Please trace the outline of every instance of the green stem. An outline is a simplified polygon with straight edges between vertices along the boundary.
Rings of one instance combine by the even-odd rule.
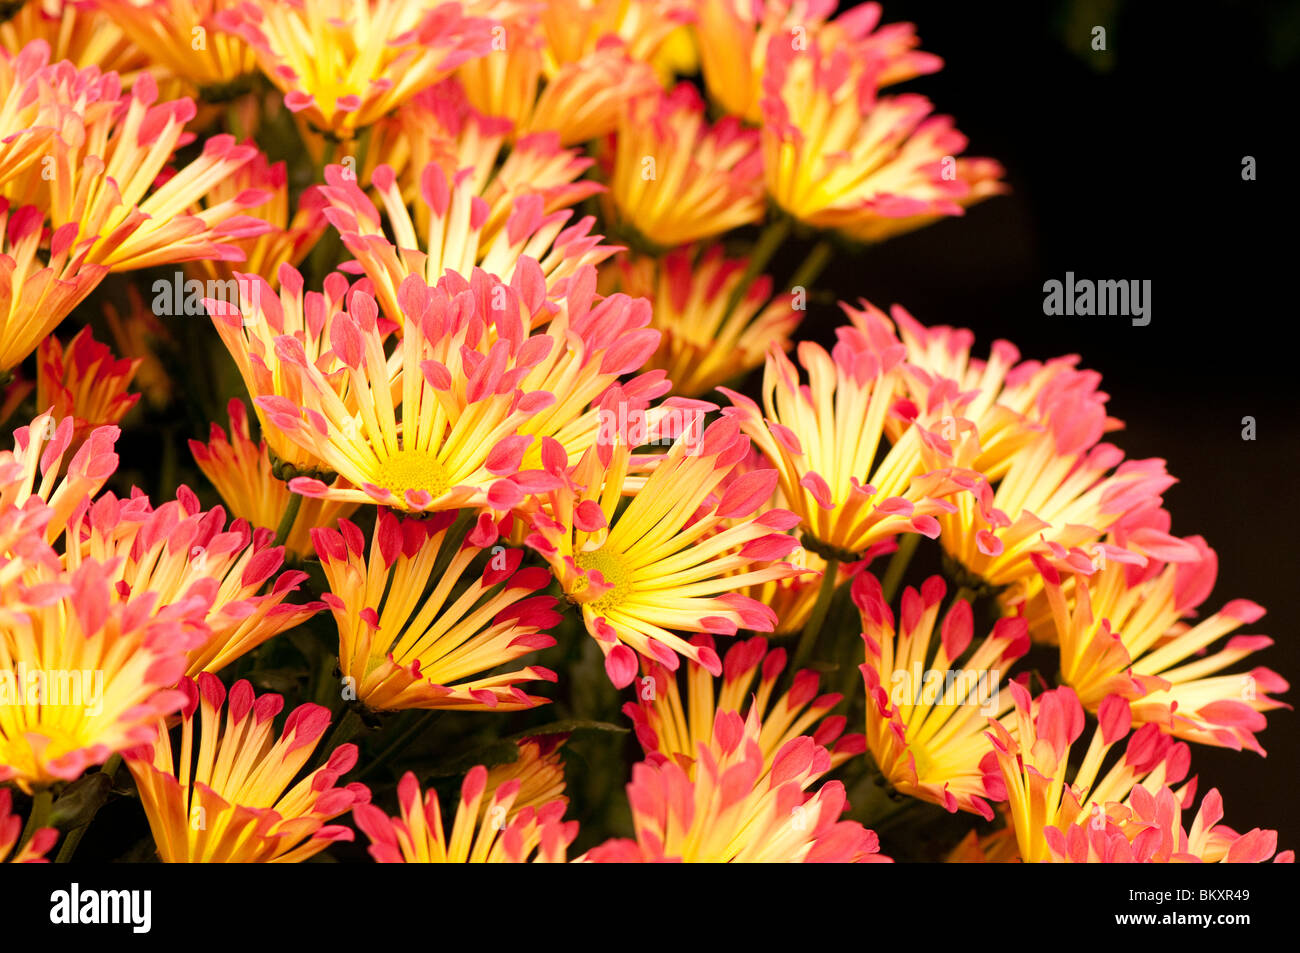
[[[823,238],[815,244],[790,280],[789,285],[791,290],[797,287],[807,288],[819,276],[831,259],[834,247],[829,239]]]
[[[919,533],[908,533],[902,535],[899,540],[898,547],[891,560],[881,583],[883,599],[887,605],[892,605],[906,570],[912,559],[921,538]]]
[[[70,861],[78,846],[94,819],[94,814],[83,825],[68,832],[65,837],[56,858],[56,863],[66,863]],[[121,753],[114,753],[100,768],[101,773],[108,775],[110,780],[114,778],[122,762],[122,757]]]
[[[33,798],[33,805],[19,845],[25,845],[37,830],[46,826],[46,821],[50,814],[54,800],[52,791],[46,788],[37,792]]]
[[[287,541],[299,512],[303,498],[300,494],[291,492],[290,499],[276,532],[275,545],[284,545]]]
[[[792,219],[784,215],[775,219],[765,227],[750,253],[747,265],[740,279],[728,297],[723,319],[731,315],[753,282],[764,270],[777,250],[789,235],[792,227]]]
[[[829,609],[837,584],[839,560],[832,557],[827,560],[817,598],[808,620],[803,629],[794,658],[791,673],[799,671],[811,654]]]

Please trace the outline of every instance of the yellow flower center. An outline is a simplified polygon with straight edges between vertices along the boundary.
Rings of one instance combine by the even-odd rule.
[[[579,568],[588,571],[599,571],[605,582],[612,587],[595,598],[582,598],[588,587],[588,579],[584,576],[576,580],[569,593],[572,602],[589,604],[596,611],[604,611],[621,603],[631,591],[631,572],[623,562],[621,554],[602,548],[576,554],[575,561]]]
[[[449,490],[449,480],[443,464],[431,452],[415,449],[402,449],[380,462],[374,474],[373,484],[389,490],[401,500],[407,490],[426,491],[434,500],[443,495]]]

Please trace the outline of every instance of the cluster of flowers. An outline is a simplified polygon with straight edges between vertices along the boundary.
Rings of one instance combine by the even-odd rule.
[[[872,243],[951,215],[1003,189],[996,161],[961,157],[966,139],[921,96],[888,88],[941,67],[907,24],[883,25],[875,3],[836,16],[832,0],[27,0],[0,29],[0,415],[22,419],[0,461],[0,779],[33,798],[31,831],[13,860],[41,859],[59,839],[40,819],[59,786],[125,760],[163,861],[301,861],[360,830],[377,861],[886,861],[875,833],[852,819],[838,767],[866,757],[897,793],[1005,824],[958,844],[952,859],[1089,861],[1268,860],[1276,834],[1227,828],[1214,790],[1185,827],[1196,793],[1189,744],[1251,749],[1286,683],[1269,669],[1236,665],[1270,640],[1232,633],[1263,613],[1242,599],[1197,619],[1216,579],[1216,555],[1200,537],[1176,537],[1160,496],[1174,481],[1160,460],[1129,460],[1103,437],[1115,429],[1098,376],[1070,357],[1037,363],[1000,340],[979,360],[969,331],[921,325],[902,309],[847,304],[832,348],[791,340],[803,310],[763,272],[793,230],[823,238],[788,283],[799,292],[825,267],[830,240]],[[644,753],[626,789],[634,831],[569,857],[579,829],[566,816],[561,735],[524,739],[515,761],[468,772],[449,832],[437,797],[408,772],[390,817],[349,774],[359,758],[353,743],[314,756],[334,716],[311,702],[279,719],[284,699],[219,675],[242,657],[326,610],[338,628],[338,668],[355,709],[514,712],[547,703],[539,688],[566,676],[539,665],[566,610],[577,615],[599,649]],[[65,345],[53,333],[109,275],[164,265],[235,292],[205,295],[203,306],[247,393],[191,452],[222,504],[206,509],[188,486],[161,503],[137,489],[117,494],[119,425],[143,394],[160,406],[175,395],[155,345],[168,332],[135,293],[127,310],[101,307],[122,360],[84,324]],[[854,735],[809,662],[836,590],[847,590],[860,615],[866,731]],[[938,541],[960,590],[951,601],[939,576],[897,594],[902,570],[921,536]],[[993,691],[897,692],[900,675],[994,671]],[[1059,647],[1060,685],[1032,696],[1028,677],[1005,675],[1033,643]],[[103,674],[95,707],[50,696],[62,672]],[[269,161],[255,142],[291,128],[307,170]],[[15,850],[22,824],[0,789],[0,861]],[[974,598],[994,604],[1001,619],[977,641]],[[760,226],[748,257],[730,257],[722,240]],[[1074,773],[1067,756],[1092,715],[1098,724]],[[333,232],[349,260],[309,263]],[[800,639],[791,654],[743,631]],[[760,369],[757,401],[732,387]],[[893,554],[880,579],[868,564]]]

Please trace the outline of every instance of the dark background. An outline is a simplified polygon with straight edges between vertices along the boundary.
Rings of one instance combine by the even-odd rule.
[[[820,282],[845,299],[867,298],[882,308],[900,302],[922,322],[973,328],[979,357],[997,337],[1010,339],[1028,359],[1075,353],[1103,375],[1111,414],[1128,425],[1110,438],[1134,458],[1162,457],[1180,481],[1165,496],[1177,535],[1203,534],[1221,559],[1218,582],[1203,613],[1241,596],[1261,603],[1269,614],[1240,633],[1268,633],[1278,644],[1239,665],[1267,665],[1293,681],[1300,672],[1300,608],[1296,603],[1297,463],[1300,459],[1295,366],[1295,154],[1282,146],[1295,120],[1300,3],[1225,3],[1199,8],[1151,2],[920,3],[886,2],[883,22],[913,21],[924,49],[946,59],[944,71],[896,87],[925,94],[971,139],[967,154],[993,157],[1004,163],[1012,193],[978,205],[967,214],[837,260]],[[1193,745],[1193,767],[1203,792],[1216,785],[1225,797],[1226,823],[1242,832],[1256,826],[1279,830],[1279,849],[1300,847],[1300,820],[1292,810],[1300,738],[1296,713],[1279,710],[1259,737],[1269,757]],[[1151,324],[1136,328],[1127,317],[1050,317],[1043,315],[1043,283],[1070,270],[1079,278],[1152,280]],[[824,305],[810,315],[801,334],[827,339],[836,314]],[[1090,50],[1095,25],[1106,27],[1107,52]],[[1242,440],[1242,417],[1256,418],[1257,439]],[[1242,181],[1242,159],[1256,158],[1256,181]]]

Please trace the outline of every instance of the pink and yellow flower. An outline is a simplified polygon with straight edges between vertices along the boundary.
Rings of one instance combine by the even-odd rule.
[[[648,299],[652,305],[651,325],[662,333],[660,345],[645,367],[663,370],[673,385],[673,393],[696,398],[760,365],[771,348],[785,349],[802,315],[784,295],[771,298],[772,282],[766,275],[752,282],[728,315],[726,305],[741,280],[748,261],[744,259],[726,259],[721,244],[704,250],[679,248],[658,258],[624,255],[608,273],[627,294]]]
[[[524,551],[496,545],[500,527],[484,514],[462,543],[449,532],[456,514],[444,511],[427,520],[400,520],[386,509],[378,514],[368,560],[361,531],[348,520],[340,520],[339,530],[314,529],[311,534],[331,591],[324,596],[339,628],[339,664],[351,697],[374,711],[412,708],[515,711],[547,703],[547,698],[527,694],[518,685],[537,680],[556,681],[550,669],[531,665],[494,675],[488,672],[556,642],[544,631],[559,622],[553,597],[533,594],[549,585],[550,575],[544,568],[520,568]],[[430,587],[431,574],[441,557],[449,561]],[[487,561],[480,573],[470,569],[481,556]],[[456,590],[463,576],[468,585]]]
[[[163,730],[154,744],[138,746],[125,754],[163,863],[293,863],[308,859],[337,841],[352,841],[352,829],[327,822],[370,800],[369,790],[355,782],[339,788],[336,783],[357,761],[357,746],[345,743],[331,753],[327,762],[291,787],[293,780],[310,759],[330,723],[330,710],[314,704],[303,704],[289,714],[277,739],[273,722],[283,707],[283,697],[270,693],[257,697],[248,681],[238,681],[228,692],[216,676],[206,672],[180,683],[183,704],[179,753],[175,752],[169,733]]]
[[[0,616],[0,781],[12,780],[26,792],[61,781],[71,781],[117,752],[153,740],[161,719],[179,709],[185,697],[172,688],[185,670],[187,653],[203,636],[207,601],[198,593],[166,603],[147,591],[130,600],[115,599],[112,581],[117,566],[86,560],[70,571],[18,558],[18,568],[25,570],[14,600],[8,597]],[[12,572],[15,560],[4,568]]]
[[[577,834],[577,821],[563,822],[564,800],[553,800],[539,807],[520,805],[520,781],[511,779],[490,790],[488,770],[480,764],[469,771],[463,782],[455,818],[450,833],[445,829],[436,791],[430,790],[422,797],[415,773],[407,772],[398,784],[399,817],[390,817],[372,803],[354,808],[355,823],[371,840],[370,853],[379,863],[563,863],[569,846]]]
[[[117,72],[128,87],[139,71],[148,65],[146,56],[131,43],[117,23],[94,4],[77,0],[16,0],[17,11],[0,25],[0,48],[15,54],[34,40],[43,40],[51,48],[51,61],[69,60],[78,69],[95,66],[105,72]]]
[[[767,641],[761,636],[733,644],[724,657],[721,683],[703,666],[694,662],[688,664],[685,703],[675,674],[657,662],[647,662],[635,702],[624,704],[623,711],[633,722],[648,763],[659,765],[672,762],[682,766],[692,778],[698,747],[713,747],[716,712],[757,713],[761,723],[758,743],[768,771],[779,752],[790,742],[810,731],[815,744],[829,751],[831,769],[866,750],[863,735],[843,735],[847,717],[829,714],[844,698],[835,693],[819,694],[820,675],[808,668],[796,673],[788,690],[777,695],[776,686],[788,662],[785,648],[768,649]],[[694,645],[715,650],[712,636],[699,634],[691,640]]]
[[[467,14],[461,3],[427,3],[420,0],[263,0],[259,3],[241,2],[217,16],[217,26],[241,39],[252,49],[259,68],[284,94],[285,105],[320,130],[345,141],[383,117],[421,90],[450,75],[461,64],[492,51],[492,20]]]
[[[685,424],[648,477],[636,481],[634,495],[624,510],[618,506],[628,487],[633,445],[644,443],[652,434],[643,426],[612,423],[570,471],[563,449],[555,442],[543,446],[543,461],[562,483],[542,497],[542,507],[530,517],[533,531],[525,541],[548,560],[569,601],[580,606],[585,624],[605,655],[606,670],[616,687],[625,687],[635,677],[637,653],[675,671],[680,653],[717,675],[722,665],[712,648],[687,643],[676,631],[733,634],[741,628],[771,632],[776,620],[770,609],[736,591],[747,585],[803,571],[780,561],[798,544],[786,533],[796,518],[787,511],[754,512],[770,497],[777,477],[771,470],[753,471],[723,486],[750,448],[735,422],[720,420],[703,430],[699,407],[684,407]],[[627,404],[615,394],[601,407],[607,421],[627,416]]]
[[[770,760],[762,755],[760,714],[755,706],[744,720],[736,711],[717,710],[710,742],[698,741],[692,772],[672,760],[634,764],[632,780],[627,789],[636,839],[615,839],[590,850],[583,859],[600,863],[657,862],[888,862],[880,853],[877,836],[857,822],[839,820],[847,805],[843,783],[829,780],[811,794],[806,791],[831,769],[831,754],[807,735],[787,741]]]
[[[147,57],[152,67],[165,69],[172,76],[182,79],[207,102],[222,101],[251,88],[250,76],[256,69],[253,53],[242,40],[216,28],[221,15],[237,6],[237,0],[93,0],[94,5]]]
[[[706,120],[704,103],[692,85],[682,82],[670,94],[658,91],[633,101],[620,118],[613,146],[606,210],[613,222],[645,241],[666,249],[702,240],[759,221],[765,212],[758,131],[745,128],[732,116],[711,125]]]
[[[1134,787],[1126,805],[1111,805],[1107,814],[1087,826],[1071,825],[1064,834],[1054,826],[1044,830],[1055,863],[1260,863],[1273,858],[1275,863],[1294,863],[1294,851],[1286,851],[1276,854],[1277,831],[1255,828],[1243,835],[1219,823],[1223,816],[1222,798],[1216,788],[1207,792],[1189,830],[1182,828],[1182,811],[1191,799],[1189,790],[1181,797],[1166,785],[1153,794],[1141,785]]]
[[[450,177],[438,163],[426,165],[420,177],[421,217],[427,220],[421,237],[391,169],[383,164],[375,170],[373,183],[383,202],[396,245],[388,240],[377,208],[341,166],[328,167],[323,192],[330,206],[324,212],[373,284],[386,316],[400,323],[403,316],[396,299],[401,283],[414,274],[433,286],[450,272],[469,279],[477,266],[504,284],[515,284],[523,261],[541,271],[543,292],[550,299],[562,298],[578,273],[599,264],[621,249],[603,243],[603,236],[590,234],[594,219],[587,216],[570,225],[571,211],[562,208],[547,213],[548,201],[542,192],[518,190],[497,197],[497,210],[481,195],[467,168]],[[551,312],[537,313],[540,322]]]
[[[1100,773],[1108,750],[1128,734],[1132,723],[1128,703],[1117,696],[1108,697],[1099,708],[1099,724],[1083,756],[1075,754],[1076,769],[1070,774],[1070,750],[1084,730],[1084,711],[1072,689],[1067,686],[1045,692],[1031,702],[1028,692],[1014,681],[1009,687],[1016,711],[1002,720],[989,719],[991,750],[985,757],[986,785],[1005,788],[1001,793],[1009,802],[1009,823],[1015,829],[1020,858],[1027,863],[1051,860],[1054,843],[1059,847],[1069,835],[1071,826],[1093,825],[1104,830],[1118,804],[1123,804],[1140,785],[1150,794],[1186,778],[1191,759],[1188,746],[1162,733],[1155,724],[1146,724],[1129,736],[1125,754],[1104,774]]]
[[[216,672],[279,633],[298,626],[325,606],[322,602],[292,603],[287,600],[308,576],[301,570],[289,570],[276,575],[284,563],[284,547],[273,545],[274,533],[271,529],[253,529],[241,519],[226,526],[226,513],[221,506],[203,512],[196,494],[182,485],[176,499],[155,507],[138,489],[130,499],[120,500],[109,492],[90,505],[82,521],[70,527],[67,560],[71,566],[88,559],[114,567],[109,577],[121,599],[131,599],[133,593],[151,593],[164,605],[200,595],[207,603],[205,638],[190,648],[186,673],[192,677],[204,671]]]
[[[701,0],[697,6],[700,62],[709,96],[729,113],[756,124],[764,118],[760,107],[769,43],[776,41],[787,43],[795,51],[805,51],[811,39],[825,37],[824,43],[851,48],[855,59],[870,65],[880,85],[888,85],[941,69],[941,58],[915,49],[919,42],[913,24],[901,23],[878,27],[882,11],[879,3],[864,3],[831,20],[837,4],[833,0]]]
[[[881,64],[857,55],[854,46],[809,36],[806,49],[795,49],[787,37],[773,36],[767,45],[762,102],[762,143],[767,190],[774,202],[800,222],[819,228],[834,229],[857,241],[874,242],[926,225],[943,217],[963,214],[966,206],[1004,191],[1001,166],[992,159],[954,158],[966,148],[967,138],[955,129],[951,117],[931,115],[932,103],[918,94],[878,97]]]
[[[75,421],[71,447],[74,452],[92,431],[102,426],[117,424],[137,402],[141,395],[126,391],[140,364],[140,359],[116,359],[107,345],[94,340],[89,326],[81,328],[65,348],[52,334],[39,346],[37,385],[37,406],[48,409],[56,418],[73,417]]]
[[[1260,665],[1243,674],[1218,673],[1273,642],[1266,636],[1236,635],[1217,651],[1206,655],[1207,648],[1242,625],[1252,624],[1264,614],[1262,607],[1244,599],[1232,600],[1218,612],[1194,623],[1185,621],[1211,592],[1217,573],[1217,557],[1200,536],[1184,540],[1197,554],[1194,560],[1163,563],[1152,559],[1145,566],[1109,561],[1097,571],[1091,563],[1054,565],[1035,555],[1060,652],[1061,680],[1073,687],[1085,708],[1094,711],[1107,696],[1115,693],[1129,700],[1135,722],[1157,724],[1163,730],[1185,740],[1264,753],[1254,734],[1267,726],[1263,712],[1290,707],[1267,693],[1288,691],[1290,685],[1276,672]],[[1074,592],[1068,597],[1063,583],[1072,576]]]
[[[39,251],[45,236],[41,209],[31,205],[11,210],[9,200],[0,197],[0,375],[15,368],[51,334],[61,321],[89,295],[108,272],[107,266],[86,262],[92,241],[76,242],[77,226],[69,223],[48,235],[49,250],[47,255]]]
[[[880,772],[899,792],[941,805],[953,814],[962,809],[992,819],[995,814],[989,802],[999,800],[999,792],[989,789],[981,763],[989,748],[984,732],[989,719],[1001,718],[1012,706],[1011,698],[1001,693],[1005,671],[1030,647],[1024,619],[1000,618],[989,635],[965,658],[972,641],[973,619],[970,602],[959,599],[938,619],[946,588],[942,577],[932,576],[919,591],[910,587],[903,593],[898,626],[875,577],[863,571],[853,580],[852,596],[861,613],[867,661],[861,667],[867,695],[867,745]]]
[[[738,422],[780,474],[779,488],[788,506],[800,517],[805,547],[840,560],[853,560],[874,544],[902,533],[916,532],[933,538],[939,534],[938,515],[955,512],[958,506],[946,498],[978,487],[979,474],[952,466],[941,439],[917,424],[907,429],[877,464],[876,460],[900,386],[901,346],[878,353],[860,330],[852,327],[837,328],[838,341],[830,355],[816,343],[801,342],[797,357],[808,373],[808,384],[801,384],[797,367],[780,351],[769,352],[763,379],[763,408],[747,397],[720,387],[734,405],[723,412]]]

